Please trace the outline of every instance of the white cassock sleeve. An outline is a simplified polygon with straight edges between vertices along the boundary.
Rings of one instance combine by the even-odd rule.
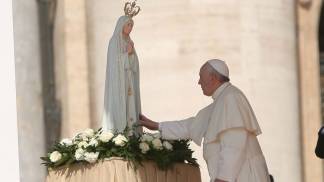
[[[225,132],[220,135],[220,146],[221,144],[220,155],[218,165],[218,169],[217,171],[216,178],[222,180],[231,182],[236,180],[235,179],[238,175],[243,164],[245,160],[246,150],[246,145],[248,134],[246,130],[242,128],[237,128],[239,129],[231,129],[224,131]]]
[[[190,137],[190,127],[195,118],[196,117],[190,117],[190,118],[178,121],[174,121],[160,122],[159,125],[159,129],[161,133],[162,137],[162,138],[170,140],[185,139],[189,139]]]

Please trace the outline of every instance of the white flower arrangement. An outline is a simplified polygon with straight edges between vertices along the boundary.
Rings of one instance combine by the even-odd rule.
[[[129,160],[136,164],[144,160],[152,160],[156,162],[160,169],[165,169],[177,162],[186,162],[197,166],[196,159],[192,158],[193,151],[189,148],[189,140],[164,140],[159,133],[145,133],[139,136],[137,135],[127,135],[130,133],[127,129],[122,133],[114,133],[100,129],[96,131],[88,128],[82,132],[78,133],[72,139],[66,138],[63,139],[59,142],[54,144],[51,150],[46,157],[41,157],[45,165],[52,168],[58,167],[64,165],[68,165],[76,163],[94,163],[99,160],[114,157],[121,157],[127,160]]]

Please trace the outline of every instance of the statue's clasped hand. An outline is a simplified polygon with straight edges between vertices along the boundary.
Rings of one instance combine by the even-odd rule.
[[[132,54],[134,51],[134,43],[131,41],[130,41],[127,46],[127,52],[128,54]]]

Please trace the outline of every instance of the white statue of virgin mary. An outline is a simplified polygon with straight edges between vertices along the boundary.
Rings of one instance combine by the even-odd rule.
[[[125,11],[126,15],[119,18],[116,25],[113,35],[109,42],[107,60],[105,88],[104,105],[104,109],[102,119],[102,126],[104,130],[107,130],[121,132],[125,130],[126,126],[131,129],[134,124],[138,122],[141,111],[140,89],[139,84],[139,64],[137,55],[134,46],[134,44],[129,35],[132,30],[134,22],[131,17]],[[135,132],[142,132],[142,128],[138,128]]]

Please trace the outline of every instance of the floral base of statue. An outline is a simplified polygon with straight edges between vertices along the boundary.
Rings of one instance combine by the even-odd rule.
[[[158,181],[162,182],[177,181],[200,181],[200,171],[196,159],[191,156],[193,152],[189,147],[189,140],[165,140],[161,138],[160,133],[145,133],[139,136],[131,135],[128,129],[121,133],[116,132],[114,133],[108,132],[101,129],[95,131],[91,129],[87,129],[75,135],[72,139],[67,138],[55,143],[45,157],[40,157],[48,168],[49,174],[47,178],[47,182],[71,181],[86,182],[90,181],[103,182],[117,182],[130,182],[134,181],[143,182],[153,182]]]
[[[87,164],[83,165],[79,164],[75,164],[67,167],[65,166],[53,169],[49,169],[49,173],[47,177],[46,182],[93,182],[91,181],[100,182],[190,182],[201,182],[200,172],[198,167],[189,164],[179,163],[174,164],[173,167],[163,170],[159,169],[156,163],[151,161],[143,161],[141,166],[137,166],[136,170],[132,167],[132,163],[122,158],[117,158],[113,157],[113,158],[102,160],[96,163],[92,164]]]

